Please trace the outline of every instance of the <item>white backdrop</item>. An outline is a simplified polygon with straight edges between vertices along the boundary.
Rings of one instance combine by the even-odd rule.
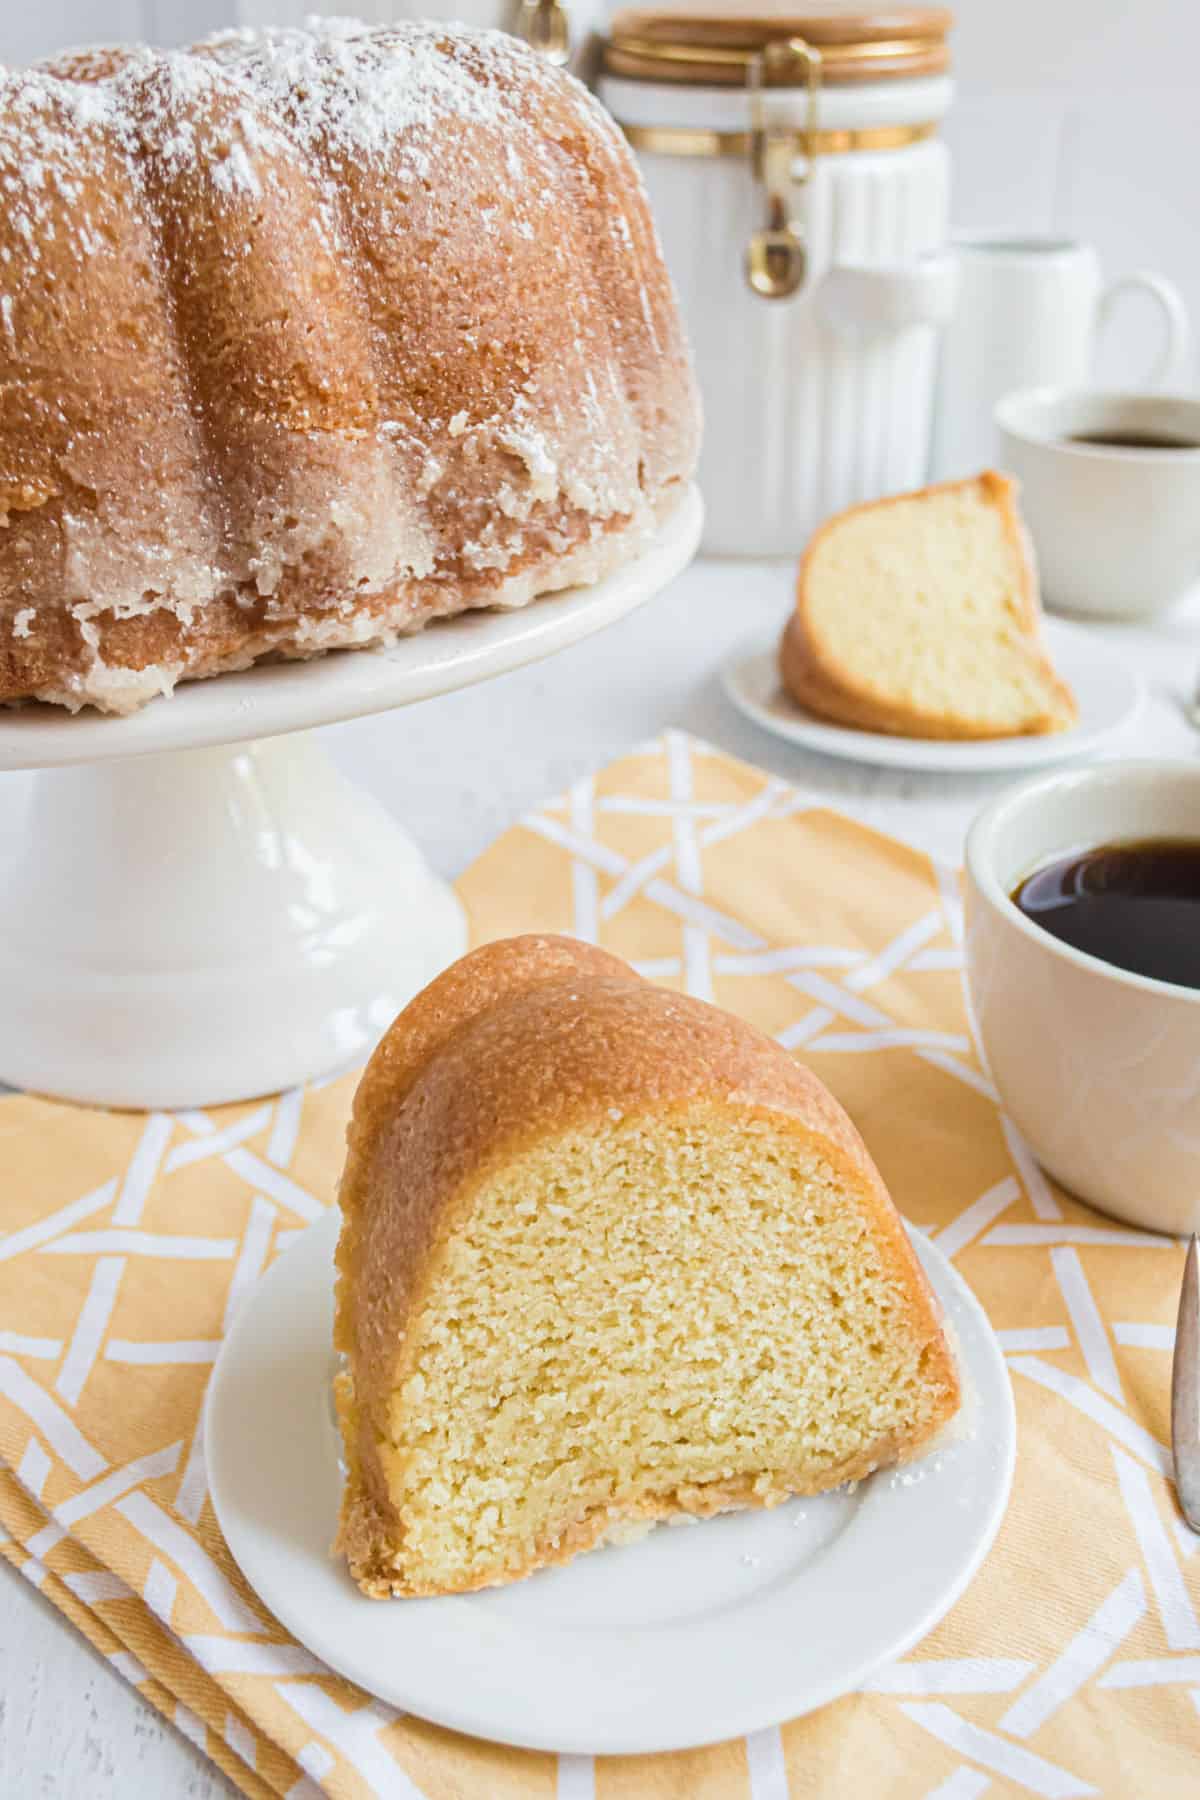
[[[945,133],[956,155],[955,215],[959,228],[1045,229],[1087,237],[1097,244],[1110,274],[1151,266],[1173,277],[1185,291],[1195,321],[1200,324],[1200,211],[1195,192],[1200,156],[1200,109],[1195,102],[1195,71],[1200,61],[1200,3],[1187,0],[958,0],[953,49],[960,94]],[[21,63],[70,44],[141,37],[162,44],[183,42],[225,23],[294,22],[320,7],[319,0],[38,0],[37,5],[0,0],[0,62]],[[1154,329],[1135,297],[1117,320],[1099,365],[1102,377],[1134,380],[1147,359],[1142,328]],[[420,11],[420,0],[365,0],[344,7],[327,0],[326,9],[382,18]]]

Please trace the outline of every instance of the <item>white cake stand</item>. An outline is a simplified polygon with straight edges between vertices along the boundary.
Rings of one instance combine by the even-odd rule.
[[[16,856],[0,873],[0,1081],[84,1103],[140,1108],[207,1106],[277,1091],[361,1059],[407,999],[466,947],[466,926],[459,902],[382,807],[339,774],[308,729],[413,703],[522,666],[599,631],[663,589],[693,556],[702,526],[699,496],[691,489],[640,557],[595,586],[548,597],[516,612],[470,613],[384,650],[337,653],[306,663],[277,664],[186,686],[125,720],[35,706],[0,714],[0,771],[38,770]]]

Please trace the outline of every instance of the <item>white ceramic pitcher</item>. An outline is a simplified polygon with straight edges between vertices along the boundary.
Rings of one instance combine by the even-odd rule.
[[[988,233],[956,239],[952,252],[959,280],[959,301],[942,344],[932,462],[935,480],[969,475],[997,460],[1000,448],[993,421],[996,405],[1005,395],[1037,387],[1080,389],[1092,380],[1097,342],[1119,301],[1138,291],[1151,299],[1158,313],[1159,342],[1138,383],[1143,389],[1162,390],[1187,387],[1193,341],[1186,307],[1176,287],[1163,276],[1142,270],[1105,285],[1097,252],[1088,244],[1062,237]]]

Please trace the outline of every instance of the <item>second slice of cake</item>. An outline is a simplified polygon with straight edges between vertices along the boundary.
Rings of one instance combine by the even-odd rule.
[[[1068,729],[1078,719],[1074,695],[1053,669],[1039,638],[1040,612],[1035,566],[1017,507],[1015,483],[991,471],[978,477],[856,507],[829,520],[814,537],[801,564],[796,607],[781,644],[781,671],[786,687],[805,709],[833,722],[885,734],[939,739],[979,739],[1048,733]]]

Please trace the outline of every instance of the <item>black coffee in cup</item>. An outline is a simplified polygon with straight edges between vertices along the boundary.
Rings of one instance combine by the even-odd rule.
[[[1132,973],[1200,990],[1200,838],[1160,838],[1107,844],[1051,861],[1024,879],[1010,896],[1026,918],[1065,944]]]
[[[1065,441],[1080,445],[1129,450],[1200,450],[1200,440],[1178,436],[1134,430],[1124,431],[1112,430],[1069,434]]]

